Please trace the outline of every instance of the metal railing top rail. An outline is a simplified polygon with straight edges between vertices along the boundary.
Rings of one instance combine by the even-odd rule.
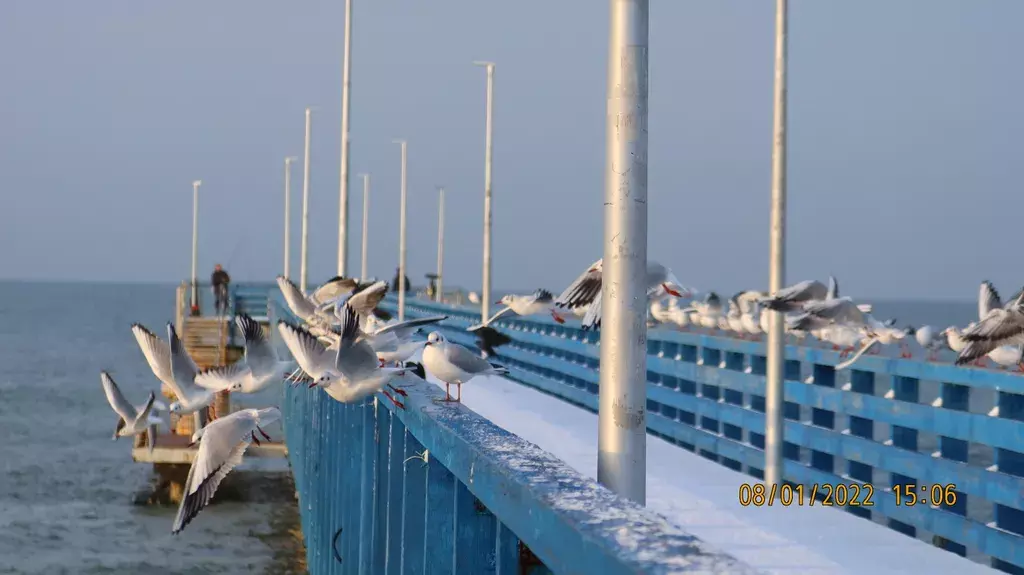
[[[555,573],[676,573],[694,571],[704,572],[755,573],[752,568],[673,526],[660,516],[633,502],[619,497],[608,489],[585,477],[543,449],[495,425],[461,404],[441,403],[444,395],[439,387],[420,380],[406,387],[405,410],[396,409],[386,398],[380,400],[429,451],[428,457],[437,459],[507,526]]]

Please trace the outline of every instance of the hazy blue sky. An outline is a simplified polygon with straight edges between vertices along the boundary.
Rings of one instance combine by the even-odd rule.
[[[201,177],[200,266],[204,278],[216,260],[226,264],[236,280],[273,278],[281,270],[283,157],[302,154],[304,106],[314,105],[309,262],[313,280],[334,274],[336,264],[343,1],[3,1],[0,5],[0,195],[0,277],[176,281],[190,272],[191,181]],[[1024,279],[1015,253],[1020,219],[1021,138],[1024,133],[1023,2],[1019,0],[792,0],[790,15],[790,124],[788,280],[837,274],[849,295],[971,298],[984,277],[1011,293]],[[448,188],[447,284],[480,285],[485,73],[472,59],[496,60],[494,203],[494,279],[496,286],[560,289],[601,254],[608,1],[355,0],[351,167],[352,270],[358,272],[362,172],[372,173],[370,273],[390,277],[398,261],[399,150],[392,138],[409,139],[409,274],[418,279],[435,267],[437,183]],[[704,288],[763,287],[767,282],[774,2],[767,0],[653,0],[651,9],[650,202],[649,255],[675,269],[683,281]],[[293,275],[297,275],[302,171],[300,161],[293,167]]]

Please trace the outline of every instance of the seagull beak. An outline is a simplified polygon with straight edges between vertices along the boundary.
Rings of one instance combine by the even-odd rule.
[[[433,343],[429,341],[426,341],[424,344],[424,346],[429,346]]]
[[[667,284],[663,283],[663,287],[666,292],[671,295],[675,297],[683,297],[681,293],[680,292],[673,289]]]
[[[500,300],[495,302],[495,305],[500,305],[502,304],[502,300],[501,302]]]

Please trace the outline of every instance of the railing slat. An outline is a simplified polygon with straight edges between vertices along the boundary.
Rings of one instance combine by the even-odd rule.
[[[399,417],[392,415],[389,431],[387,501],[386,558],[385,571],[386,575],[395,575],[401,572],[403,526],[402,528],[404,496],[404,464],[407,432],[405,426]]]
[[[519,575],[521,567],[520,564],[519,540],[513,532],[498,520],[495,547],[495,553],[496,573],[499,575]]]
[[[434,457],[429,457],[427,467],[425,534],[425,548],[424,561],[425,573],[454,574],[455,530],[455,488],[456,480],[453,474]]]
[[[493,514],[488,510],[483,505],[463,483],[457,482],[455,489],[454,509],[455,523],[455,573],[471,573],[484,575],[496,572],[496,557],[497,521]]]
[[[425,545],[427,481],[427,463],[424,459],[429,460],[429,454],[425,454],[425,448],[411,434],[407,434],[405,444],[402,482],[403,499],[401,544],[402,546],[401,573],[406,574],[425,573],[424,559]]]

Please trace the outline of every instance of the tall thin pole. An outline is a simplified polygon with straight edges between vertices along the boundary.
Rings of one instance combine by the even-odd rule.
[[[300,283],[300,288],[305,294],[307,283],[308,245],[308,204],[309,198],[310,164],[311,120],[311,109],[307,107],[305,110],[305,141],[303,187],[302,217],[301,228]]]
[[[368,231],[369,209],[369,191],[370,187],[369,180],[369,174],[362,174],[363,182],[363,196],[362,235],[361,258],[361,279],[365,281],[368,276]]]
[[[604,244],[603,258],[602,322],[600,356],[598,481],[623,496],[645,505],[646,494],[646,288],[645,283],[647,260],[648,58],[649,0],[611,0],[607,94]]]
[[[437,258],[436,301],[440,303],[443,301],[443,264],[444,242],[444,219],[445,197],[445,191],[443,187],[439,187],[438,236]]]
[[[399,321],[404,321],[405,313],[405,306],[406,288],[405,284],[406,272],[406,215],[407,193],[407,140],[395,140],[401,147],[401,185],[400,208],[400,252],[398,282],[398,317]]]
[[[784,287],[785,278],[786,152],[786,112],[787,0],[776,0],[775,74],[774,89],[774,115],[770,231],[769,278],[769,292],[774,294]],[[765,457],[764,478],[767,485],[781,484],[783,477],[784,411],[784,318],[781,312],[771,312],[767,340],[765,442]]]
[[[349,120],[351,49],[352,9],[352,0],[345,0],[345,19],[342,94],[340,167],[339,204],[338,275],[346,276],[347,270],[348,228],[348,182],[349,160]]]
[[[484,192],[483,271],[481,305],[481,317],[483,322],[490,317],[489,308],[491,300],[491,247],[492,225],[492,161],[493,139],[493,88],[495,63],[478,61],[473,64],[485,67],[487,75],[486,100],[486,116]]]
[[[197,260],[198,240],[198,190],[201,184],[201,180],[197,180],[192,182],[193,188],[193,222],[192,239],[191,284],[192,286],[190,307],[198,306]]]
[[[295,157],[285,157],[284,203],[284,263],[283,274],[286,278],[290,278],[290,207],[291,203],[290,194],[290,185],[291,163],[298,158]]]

